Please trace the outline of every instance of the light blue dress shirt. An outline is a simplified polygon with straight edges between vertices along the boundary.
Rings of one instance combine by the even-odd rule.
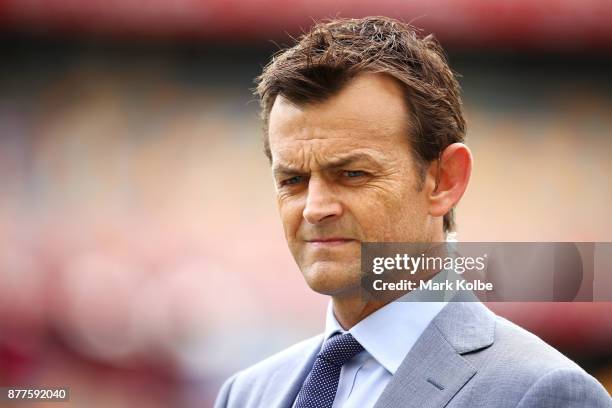
[[[341,370],[339,382],[333,408],[368,408],[373,407],[399,366],[427,326],[446,304],[446,302],[405,302],[398,301],[392,302],[373,313],[347,331],[363,346],[364,350],[344,365]],[[337,332],[346,333],[335,318],[331,300],[327,311],[324,341]]]

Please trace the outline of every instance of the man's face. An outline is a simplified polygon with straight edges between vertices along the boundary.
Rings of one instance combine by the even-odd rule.
[[[428,215],[428,187],[419,189],[420,182],[408,139],[408,111],[401,86],[392,79],[381,74],[363,74],[356,77],[337,94],[324,102],[297,107],[281,96],[277,97],[270,114],[269,123],[269,141],[279,209],[288,245],[309,286],[317,292],[334,296],[353,295],[358,291],[360,283],[360,242],[428,242],[438,238],[433,232],[440,228],[440,220]]]

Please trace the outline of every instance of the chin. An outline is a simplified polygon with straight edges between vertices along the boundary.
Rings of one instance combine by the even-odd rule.
[[[361,283],[360,268],[355,268],[355,266],[342,263],[332,262],[327,261],[325,262],[317,262],[302,269],[302,272],[307,283],[312,290],[318,293],[326,295],[333,296],[359,287]]]

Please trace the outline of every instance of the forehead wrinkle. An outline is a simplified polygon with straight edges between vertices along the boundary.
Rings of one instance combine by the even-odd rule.
[[[311,165],[312,170],[319,171],[341,167],[352,163],[362,161],[377,166],[381,166],[384,161],[384,156],[379,152],[373,149],[362,148],[353,150],[349,152],[338,152],[322,157],[317,157],[320,155],[314,154],[311,157],[311,163],[316,164],[313,166]],[[280,161],[276,161],[273,166],[274,173],[281,172],[304,172],[306,166],[298,164],[294,166],[295,159],[285,162],[281,159]],[[304,149],[300,149],[302,156],[302,163],[307,163],[306,153]]]
[[[334,122],[323,125],[317,124],[303,125],[298,127],[297,131],[294,129],[292,133],[292,141],[324,141],[334,139],[354,139],[356,142],[361,137],[371,137],[372,134],[377,134],[394,135],[398,133],[404,133],[406,129],[405,123],[393,123],[383,120],[371,120],[367,118],[350,117],[338,118]]]
[[[331,137],[349,137],[356,134],[386,133],[390,134],[405,131],[405,116],[388,115],[387,112],[374,112],[370,110],[352,109],[348,112],[344,108],[333,108],[325,103],[306,107],[294,112],[276,129],[277,137],[284,134],[300,140],[313,139],[325,139]]]

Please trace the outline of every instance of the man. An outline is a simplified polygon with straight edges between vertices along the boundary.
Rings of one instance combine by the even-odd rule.
[[[331,297],[325,333],[298,344],[233,376],[224,385],[217,399],[216,407],[599,407],[612,407],[611,399],[600,384],[571,361],[533,335],[497,316],[479,302],[386,302],[365,300],[360,291],[360,242],[443,242],[454,227],[453,210],[467,188],[473,160],[469,148],[463,144],[465,129],[458,84],[437,42],[430,36],[420,39],[410,26],[388,18],[374,17],[355,20],[339,20],[318,24],[295,45],[277,54],[258,79],[257,93],[261,97],[266,149],[276,183],[277,201],[288,245],[310,289]]]

